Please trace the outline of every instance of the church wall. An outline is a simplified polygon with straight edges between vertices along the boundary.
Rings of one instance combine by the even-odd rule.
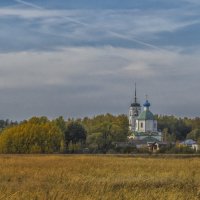
[[[145,120],[140,120],[138,121],[137,119],[137,126],[136,131],[143,132],[145,132],[146,127],[145,126]]]
[[[157,131],[157,122],[158,121],[154,120],[154,129],[152,130]]]
[[[153,131],[157,132],[157,121],[155,120],[136,120],[136,126],[135,130],[141,132],[149,132],[147,131],[155,132]],[[142,126],[140,125],[143,124]]]
[[[129,130],[134,131],[136,130],[136,120],[141,111],[141,108],[139,107],[130,107],[129,112]]]
[[[135,121],[136,121],[134,117],[133,116],[129,118],[129,129],[132,130],[135,128]]]
[[[147,120],[146,123],[146,127],[145,132],[148,131],[153,131],[154,129],[154,121],[152,120]]]

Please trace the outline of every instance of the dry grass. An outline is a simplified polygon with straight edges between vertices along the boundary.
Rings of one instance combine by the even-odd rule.
[[[42,156],[2,156],[0,158],[0,200],[57,200],[72,200],[70,199],[79,200],[96,200],[119,200],[131,199],[136,200],[147,200],[158,199],[165,200],[200,199],[200,158],[189,158],[185,159],[171,158],[137,158],[127,157],[105,156]]]

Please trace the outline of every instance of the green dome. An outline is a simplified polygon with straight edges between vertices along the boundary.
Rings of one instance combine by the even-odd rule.
[[[137,119],[140,120],[154,120],[154,116],[149,110],[145,110],[147,111],[144,111],[139,115]]]

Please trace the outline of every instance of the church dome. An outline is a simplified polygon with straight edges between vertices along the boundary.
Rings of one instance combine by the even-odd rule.
[[[154,120],[154,115],[152,114],[153,113],[148,110],[146,110],[144,111],[139,115],[137,119],[140,120]]]
[[[147,99],[143,105],[145,107],[150,107],[150,104],[148,100]]]

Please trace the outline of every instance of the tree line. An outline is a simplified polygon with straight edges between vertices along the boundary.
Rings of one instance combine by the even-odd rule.
[[[20,122],[14,122],[7,120],[0,120],[0,153],[68,153],[79,152],[104,153],[111,150],[115,150],[115,142],[127,142],[127,137],[130,133],[128,127],[128,119],[126,115],[118,115],[116,116],[109,114],[104,115],[99,115],[92,117],[87,117],[79,119],[72,119],[64,120],[63,117],[59,117],[53,120],[50,120],[46,117],[32,117],[31,119]],[[200,143],[200,118],[178,118],[174,116],[155,116],[158,121],[158,129],[163,132],[165,141],[174,142],[178,140],[193,139]]]
[[[199,142],[200,144],[200,119],[199,117],[193,118],[186,118],[188,117],[183,118],[172,116],[156,116],[156,118],[158,121],[158,129],[162,131],[164,135],[164,140],[167,141],[171,142],[180,141],[187,139],[192,139]]]

